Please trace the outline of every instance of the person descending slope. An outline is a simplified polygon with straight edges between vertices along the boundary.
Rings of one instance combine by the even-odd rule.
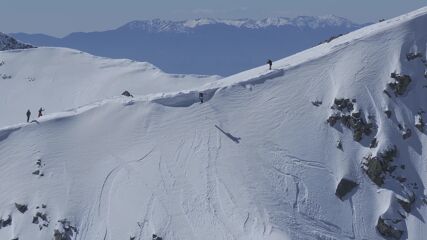
[[[41,107],[38,112],[38,117],[44,116],[43,115],[43,111],[45,110]]]
[[[27,122],[29,122],[31,114],[31,111],[28,109],[26,113],[27,118]]]
[[[272,70],[272,60],[270,59],[268,59],[267,63],[269,66],[269,70]]]

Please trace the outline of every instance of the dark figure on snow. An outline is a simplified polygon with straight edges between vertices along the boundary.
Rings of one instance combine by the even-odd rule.
[[[28,109],[26,113],[27,118],[27,122],[29,122],[31,114],[31,111]]]
[[[202,103],[204,102],[204,95],[201,91],[199,94],[199,98],[201,104]]]
[[[152,237],[153,240],[161,240],[163,239],[155,234],[153,234]]]
[[[130,92],[126,90],[126,91],[123,92],[122,95],[128,97],[132,97],[133,98],[134,97]]]
[[[272,60],[269,59],[267,62],[267,63],[269,66],[269,70],[272,70],[272,62],[273,64]]]
[[[38,117],[44,116],[43,115],[43,113],[44,109],[42,108],[40,108],[38,112]]]

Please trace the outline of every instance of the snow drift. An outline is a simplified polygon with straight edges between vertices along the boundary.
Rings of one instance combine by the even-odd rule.
[[[153,233],[165,239],[268,239],[272,240],[291,239],[423,239],[427,232],[425,220],[427,213],[425,194],[427,137],[423,131],[423,118],[427,100],[425,84],[427,8],[367,27],[314,48],[274,63],[272,72],[261,67],[186,91],[140,96],[133,99],[123,98],[108,99],[68,111],[48,115],[40,119],[39,124],[21,124],[0,130],[0,193],[1,239],[51,239],[54,235],[58,239],[150,239]],[[343,178],[355,183],[353,189],[336,189]],[[198,92],[206,92],[206,103],[198,104]],[[335,192],[345,192],[341,199],[335,196]]]

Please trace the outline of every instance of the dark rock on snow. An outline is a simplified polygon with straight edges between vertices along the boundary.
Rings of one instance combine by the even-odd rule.
[[[410,76],[408,75],[402,75],[394,73],[392,73],[391,76],[391,78],[395,79],[395,81],[391,83],[388,84],[391,89],[392,89],[396,96],[401,96],[405,94],[409,85],[410,84],[412,80]]]
[[[132,93],[131,95],[130,92],[126,90],[127,91],[124,91],[121,95],[128,97],[133,97]]]
[[[385,222],[385,218],[384,220],[381,216],[378,220],[376,228],[381,235],[389,239],[394,239],[399,240],[403,234],[403,231],[394,228],[390,225]]]
[[[23,213],[21,214],[25,213],[28,209],[27,205],[26,205],[15,203],[15,206],[19,212]]]
[[[358,186],[358,185],[356,182],[343,178],[338,185],[336,191],[335,195],[342,200],[344,199],[342,198],[354,189],[354,188]]]
[[[7,219],[0,219],[0,229],[11,225],[12,223],[12,218],[10,214]]]
[[[370,155],[364,158],[363,166],[362,166],[365,172],[368,176],[377,186],[381,187],[384,183],[385,177],[387,173],[391,173],[395,170],[395,166],[392,166],[392,163],[397,155],[397,146],[392,147],[387,149],[375,156]]]

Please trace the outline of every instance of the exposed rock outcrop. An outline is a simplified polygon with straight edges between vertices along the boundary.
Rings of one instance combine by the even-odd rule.
[[[401,75],[396,73],[392,73],[391,76],[395,81],[388,84],[391,90],[392,89],[395,94],[395,96],[401,96],[405,94],[407,90],[409,85],[412,81],[411,77],[408,75]]]
[[[363,119],[361,111],[355,111],[354,107],[355,99],[352,100],[348,99],[335,99],[334,105],[330,108],[336,111],[326,120],[330,126],[334,126],[338,121],[343,125],[349,129],[353,130],[353,139],[358,142],[362,141],[363,135],[370,136],[372,132],[374,125],[372,122],[367,122]]]
[[[15,208],[16,206],[17,210],[23,214],[28,210],[28,206],[27,205],[15,203]]]
[[[392,163],[397,154],[397,148],[398,147],[394,146],[387,149],[380,153],[376,156],[369,155],[365,157],[362,163],[362,167],[367,175],[377,186],[381,187],[384,183],[385,178],[386,174],[394,171],[396,167],[392,165]]]
[[[384,237],[389,239],[393,239],[397,240],[401,239],[402,235],[403,235],[403,231],[398,229],[393,228],[392,224],[390,222],[393,220],[386,220],[381,217],[379,217],[376,227],[376,228],[380,234]]]
[[[29,44],[22,43],[18,41],[14,38],[5,34],[0,32],[0,51],[10,50],[19,49],[24,49],[33,48],[35,47]]]
[[[355,182],[351,180],[344,178],[343,178],[338,185],[336,191],[335,195],[342,200],[347,194],[351,192],[354,188],[358,186],[359,185]]]

